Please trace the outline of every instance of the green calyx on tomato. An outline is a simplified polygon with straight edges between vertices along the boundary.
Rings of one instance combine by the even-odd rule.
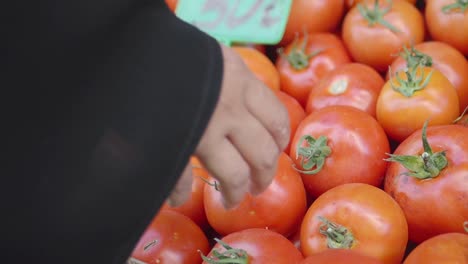
[[[328,139],[324,136],[321,136],[317,139],[309,135],[304,135],[306,136],[302,136],[297,144],[296,151],[296,159],[301,158],[301,163],[302,171],[294,167],[298,172],[309,175],[318,173],[323,167],[325,163],[325,159],[331,154],[331,148],[327,144]],[[306,146],[302,146],[305,141],[307,144]]]
[[[467,106],[459,117],[458,117],[452,122],[455,124],[459,124],[465,126],[467,126],[468,124],[468,118],[465,118],[465,114],[466,115],[468,110],[468,106]]]
[[[428,120],[424,124],[422,131],[422,141],[424,152],[419,156],[405,155],[401,155],[387,154],[391,157],[384,160],[391,162],[398,162],[410,171],[407,175],[420,179],[428,179],[437,177],[440,173],[448,164],[445,151],[433,153],[432,149],[427,140],[427,131]]]
[[[291,67],[292,67],[296,70],[301,70],[307,68],[309,65],[309,60],[320,53],[320,49],[309,54],[306,54],[306,48],[308,41],[308,34],[305,30],[304,35],[304,39],[302,43],[298,44],[298,36],[297,34],[293,42],[292,47],[289,53],[285,55],[283,48],[278,49],[279,55],[285,57]]]
[[[453,3],[442,7],[442,11],[445,13],[448,13],[453,11],[463,13],[468,9],[468,0],[457,0]]]
[[[246,250],[233,248],[219,239],[215,238],[215,241],[222,246],[226,250],[221,253],[219,251],[215,250],[212,251],[213,257],[210,258],[206,256],[201,252],[199,252],[202,259],[206,262],[210,264],[248,264],[249,262],[248,256]]]
[[[395,33],[399,33],[399,30],[394,26],[390,23],[384,19],[384,17],[392,8],[392,0],[386,0],[389,5],[389,6],[385,8],[380,8],[379,5],[379,0],[375,0],[374,6],[375,7],[371,10],[366,6],[359,3],[357,7],[360,13],[366,21],[367,21],[369,26],[376,26],[374,25],[379,24],[387,28],[393,32]]]
[[[354,242],[354,237],[352,233],[345,227],[339,225],[323,217],[319,216],[319,219],[323,224],[320,225],[319,232],[327,237],[327,244],[328,248],[335,249],[350,249]]]
[[[406,74],[406,81],[399,77],[398,71],[395,75],[396,80],[399,82],[396,86],[391,77],[390,81],[391,87],[396,91],[407,97],[411,97],[415,92],[423,89],[427,86],[431,78],[433,71],[431,71],[424,79],[424,74],[422,70],[420,75],[418,72],[418,68],[423,68],[424,66],[415,65],[417,67],[409,68],[403,72]],[[391,71],[390,76],[392,76]]]
[[[405,46],[404,45],[403,50],[400,54],[401,57],[406,61],[407,67],[408,69],[412,69],[418,66],[431,67],[432,67],[433,63],[432,59],[430,56],[415,49],[413,45],[411,45],[409,49]]]

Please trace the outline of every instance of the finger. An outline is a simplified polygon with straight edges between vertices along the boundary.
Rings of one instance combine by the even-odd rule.
[[[233,128],[228,135],[228,137],[247,163],[249,164],[251,173],[251,179],[250,192],[255,195],[256,195],[264,191],[272,181],[276,173],[277,161],[281,151],[271,135],[261,123],[250,114],[246,113],[242,120],[242,124]]]
[[[286,108],[271,90],[262,84],[261,82],[255,81],[251,85],[247,86],[244,100],[246,107],[251,114],[266,128],[273,138],[281,151],[285,149],[288,144],[290,136],[290,131],[289,116]]]
[[[232,208],[240,203],[244,199],[249,187],[250,170],[248,165],[241,155],[227,138],[223,138],[220,142],[209,142],[212,144],[204,144],[210,147],[201,147],[197,152],[197,154],[203,162],[206,168],[210,173],[212,177],[216,179],[219,183],[219,188],[223,198],[223,203],[226,209]]]
[[[191,194],[193,177],[192,176],[192,166],[190,162],[186,165],[186,166],[180,177],[178,181],[174,187],[168,199],[168,202],[169,206],[173,207],[177,207],[183,205],[189,199]]]

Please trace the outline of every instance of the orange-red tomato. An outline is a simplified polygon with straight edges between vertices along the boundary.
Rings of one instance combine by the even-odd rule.
[[[286,147],[284,151],[285,153],[289,153],[290,149],[291,142],[294,136],[296,130],[300,123],[306,116],[305,112],[302,106],[298,103],[296,99],[289,95],[281,91],[276,91],[276,94],[282,103],[283,103],[287,110],[289,115],[290,127],[290,140],[287,147]]]
[[[449,264],[456,263],[464,264],[468,263],[468,234],[452,233],[446,233],[434,237],[425,241],[419,245],[408,255],[403,264],[441,264],[445,263]]]
[[[434,41],[419,43],[412,48],[415,50],[410,49],[392,63],[391,68],[392,73],[405,69],[407,67],[407,63],[403,57],[408,57],[409,53],[414,55],[409,57],[417,63],[419,61],[422,65],[430,66],[440,71],[453,85],[457,92],[459,99],[460,113],[468,106],[468,62],[464,56],[456,49],[446,43]],[[389,76],[387,72],[387,81]]]
[[[468,4],[466,1],[446,0],[426,0],[425,17],[428,29],[432,39],[444,42],[454,47],[464,54],[468,56]],[[455,4],[460,4],[460,6],[465,6],[465,10],[458,8],[445,8]]]
[[[310,113],[325,107],[335,105],[344,105],[351,106],[364,111],[375,117],[376,102],[381,89],[384,85],[384,81],[380,74],[372,68],[366,65],[358,63],[349,63],[341,66],[324,76],[314,89],[310,92],[306,106],[306,112]]]
[[[433,126],[427,128],[427,139],[433,153],[444,151],[448,163],[445,168],[429,169],[434,167],[431,156],[427,157],[425,162],[422,156],[424,150],[422,142],[422,131],[418,130],[399,145],[393,155],[414,155],[418,158],[413,166],[411,171],[395,161],[389,164],[386,174],[384,188],[399,204],[405,213],[409,228],[409,237],[411,241],[418,243],[439,234],[453,232],[464,232],[463,224],[468,218],[468,183],[467,179],[468,171],[468,128],[457,125],[447,125],[443,126]],[[420,179],[412,176],[412,174],[427,177]],[[444,164],[440,160],[438,164]]]
[[[163,205],[162,209],[166,209],[176,211],[183,214],[188,217],[201,227],[202,229],[206,229],[208,227],[208,223],[205,212],[204,207],[203,200],[203,196],[205,181],[209,179],[209,174],[205,169],[201,167],[201,163],[193,156],[190,161],[193,167],[192,172],[193,178],[191,195],[188,201],[181,205],[177,207],[171,207],[167,202]]]
[[[262,53],[262,54],[266,54],[266,49],[265,45],[260,44],[246,43],[234,43],[233,46],[247,47],[250,48],[254,49]]]
[[[238,254],[244,257],[233,257],[232,254],[226,254],[225,261],[230,259],[230,262],[218,262],[221,263],[237,263],[260,264],[299,264],[303,257],[298,249],[285,237],[275,232],[266,229],[256,228],[248,229],[226,235],[221,241],[228,246],[237,250]],[[226,252],[225,246],[218,242],[213,248],[207,257],[211,258],[215,257],[213,253],[215,250],[222,254]],[[202,264],[209,264],[206,261]],[[240,260],[245,260],[242,262],[238,261]]]
[[[368,114],[358,109],[348,106],[330,106],[316,111],[307,116],[300,124],[296,131],[291,147],[290,156],[293,160],[298,170],[304,171],[301,174],[304,185],[308,193],[315,198],[333,187],[347,183],[357,182],[380,186],[383,180],[387,165],[384,159],[390,150],[388,138],[378,122]]]
[[[283,53],[279,55],[276,62],[276,66],[280,74],[281,90],[294,97],[300,104],[304,106],[307,100],[309,93],[318,82],[329,72],[341,65],[352,62],[343,43],[338,36],[331,33],[316,33],[302,36],[297,39],[296,42],[289,44],[285,49]]]
[[[380,1],[376,12],[375,6],[376,0],[364,0],[362,6],[367,7],[367,18],[362,15],[357,5],[350,10],[344,19],[342,33],[343,40],[351,55],[355,61],[366,64],[374,68],[380,72],[385,72],[394,59],[394,55],[405,45],[412,43],[418,44],[424,40],[424,23],[423,16],[413,4],[400,0]],[[388,8],[388,12],[383,12]]]
[[[199,251],[206,255],[209,251],[209,243],[203,231],[189,218],[177,212],[168,210],[161,210],[153,220],[142,236],[131,254],[132,258],[142,261],[148,264],[169,263],[193,264],[202,262]]]
[[[403,81],[399,82],[396,77],[391,78],[384,86],[381,91],[377,101],[376,114],[377,119],[384,129],[389,137],[396,141],[401,142],[415,131],[421,128],[426,120],[430,120],[430,125],[436,125],[451,124],[459,115],[459,102],[457,93],[450,81],[438,70],[430,67],[418,68],[412,76],[413,81],[409,82],[405,73],[401,71],[397,74]],[[413,89],[418,88],[418,90]]]
[[[255,76],[271,89],[274,90],[280,90],[280,79],[279,74],[274,64],[270,61],[266,55],[255,49],[248,47],[237,46],[233,48],[241,57],[249,69],[253,72]]]
[[[258,196],[254,196],[247,194],[239,205],[233,209],[227,210],[223,206],[221,194],[216,188],[207,184],[204,191],[204,201],[205,209],[209,223],[219,234],[224,235],[250,228],[266,228],[287,236],[296,231],[306,210],[306,193],[299,173],[293,169],[291,160],[286,154],[282,153],[278,161],[277,172],[272,182],[266,190]]]
[[[381,189],[370,185],[358,183],[351,183],[338,186],[328,191],[315,200],[307,212],[301,226],[301,247],[303,254],[307,257],[327,250],[331,247],[353,250],[360,254],[377,259],[387,264],[394,264],[401,263],[404,255],[408,238],[408,232],[407,225],[403,211],[393,199]]]
[[[344,14],[344,0],[294,0],[292,3],[291,9],[283,38],[280,44],[285,45],[291,43],[297,34],[301,34],[305,31],[310,33],[323,32],[330,32],[338,28]]]
[[[359,253],[353,250],[341,249],[328,249],[324,251],[310,256],[303,260],[300,264],[336,264],[340,263],[353,264],[383,264],[383,262],[379,260]]]
[[[345,3],[346,4],[346,8],[348,8],[348,9],[355,6],[357,4],[363,2],[363,0],[346,0]],[[406,1],[413,4],[416,4],[417,0],[404,0]]]
[[[166,4],[167,4],[171,11],[175,12],[178,2],[178,0],[165,0]]]

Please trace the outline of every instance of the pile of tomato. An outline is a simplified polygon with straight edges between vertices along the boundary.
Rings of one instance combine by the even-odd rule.
[[[165,204],[147,229],[132,253],[133,263],[244,263],[254,264],[331,263],[383,263],[387,264],[468,263],[468,115],[463,114],[468,105],[468,0],[429,0],[425,1],[385,0],[294,0],[284,36],[277,46],[237,44],[235,49],[254,74],[276,93],[288,110],[292,134],[289,145],[281,155],[273,182],[266,191],[257,196],[247,194],[240,205],[230,211],[224,208],[217,184],[196,158],[191,158],[194,179],[191,199],[177,209]],[[167,1],[173,11],[177,1]]]

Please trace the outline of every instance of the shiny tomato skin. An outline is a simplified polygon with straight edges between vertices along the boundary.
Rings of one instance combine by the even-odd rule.
[[[265,264],[269,263],[280,264],[299,264],[303,257],[299,250],[286,238],[276,232],[260,228],[251,228],[229,234],[221,240],[233,248],[245,250],[248,254],[249,264]],[[212,257],[213,250],[217,250],[221,252],[225,251],[223,248],[218,242],[209,253],[208,257]],[[207,264],[207,262],[203,262],[203,264]]]
[[[188,264],[202,263],[198,250],[206,254],[209,252],[209,244],[207,238],[201,229],[189,218],[177,212],[169,210],[161,210],[153,220],[139,240],[131,255],[135,259],[142,261],[148,264],[171,264],[173,263]]]
[[[402,261],[406,248],[408,236],[408,232],[406,220],[403,212],[396,202],[386,193],[382,190],[374,186],[360,183],[351,183],[338,186],[328,191],[318,198],[309,208],[303,220],[301,227],[301,248],[304,255],[306,257],[328,250],[327,242],[327,238],[318,231],[322,223],[318,218],[319,216],[324,217],[329,220],[348,229],[355,239],[349,250],[353,250],[360,254],[368,256],[379,260],[386,264],[398,264]]]
[[[280,79],[279,74],[275,66],[269,59],[266,55],[257,50],[250,47],[240,46],[236,46],[232,48],[240,55],[244,62],[257,78],[263,82],[268,87],[273,90],[280,90]]]
[[[399,85],[395,77],[385,83],[378,97],[376,109],[376,117],[390,138],[398,142],[402,141],[414,132],[422,127],[425,121],[429,119],[429,125],[440,125],[452,123],[459,115],[459,101],[457,93],[453,86],[450,82],[441,72],[433,68],[425,67],[421,70],[418,70],[417,76],[427,79],[432,70],[432,75],[427,85],[421,90],[415,92],[412,96],[408,97],[393,89],[391,83],[393,82],[397,88]],[[408,79],[403,72],[397,74],[404,80]]]
[[[425,18],[428,30],[433,40],[444,42],[459,50],[462,54],[468,55],[468,9],[462,13],[454,10],[445,14],[442,10],[443,7],[452,4],[457,1],[451,0],[426,0]]]
[[[310,93],[308,99],[306,106],[306,111],[308,114],[325,107],[335,105],[348,105],[364,111],[375,117],[376,102],[381,89],[385,82],[379,73],[369,66],[358,63],[349,63],[341,66],[330,72],[325,76]]]
[[[353,7],[359,3],[363,2],[363,0],[346,0],[345,3],[347,9],[348,9]],[[405,0],[408,2],[414,5],[415,3],[416,5],[417,0]]]
[[[297,34],[301,34],[305,31],[310,33],[325,32],[331,32],[337,28],[338,28],[344,14],[344,0],[335,0],[331,1],[327,0],[294,0],[292,3],[291,9],[283,38],[280,43],[282,45],[290,44],[294,39]]]
[[[257,196],[247,194],[242,202],[236,207],[227,211],[223,205],[220,192],[210,185],[205,185],[204,194],[204,201],[205,209],[209,223],[219,234],[226,235],[238,231],[250,228],[267,228],[283,235],[288,236],[296,231],[306,210],[306,193],[299,173],[293,169],[291,159],[283,152],[278,161],[278,165],[276,174],[271,184],[264,192]]]
[[[413,4],[400,0],[393,0],[390,12],[385,15],[384,19],[398,29],[399,32],[395,33],[389,29],[379,24],[371,26],[360,13],[356,5],[347,14],[343,22],[342,38],[354,61],[362,63],[370,66],[381,72],[385,72],[394,59],[394,55],[405,45],[412,43],[418,44],[424,40],[424,23],[423,16]],[[364,0],[362,3],[372,10],[375,0]],[[388,7],[390,1],[378,1],[381,8]]]
[[[383,262],[374,258],[361,254],[360,254],[353,250],[341,249],[328,249],[324,251],[310,256],[304,259],[300,264],[336,264],[340,263],[353,264],[383,264]]]
[[[415,45],[414,48],[419,51],[431,57],[432,59],[432,67],[440,71],[452,84],[456,90],[459,98],[459,108],[461,113],[468,105],[468,60],[456,49],[446,43],[435,41],[428,41]],[[402,70],[406,68],[406,62],[402,57],[398,57],[391,65],[391,70],[393,74],[398,71]],[[387,72],[386,80],[388,80],[389,76],[389,72]]]
[[[281,90],[294,97],[300,104],[304,106],[307,100],[309,93],[313,88],[327,73],[341,65],[350,63],[351,59],[341,39],[332,33],[316,33],[307,35],[307,42],[305,54],[319,53],[309,59],[309,65],[303,69],[295,69],[288,61],[285,57],[293,50],[296,44],[290,44],[284,48],[284,56],[280,55],[275,62],[280,76]],[[304,36],[297,38],[297,45],[304,42]]]
[[[297,101],[295,98],[281,91],[276,91],[277,96],[286,108],[288,112],[290,124],[290,140],[287,147],[286,147],[284,151],[285,153],[289,153],[291,142],[294,136],[294,134],[296,130],[300,123],[306,116],[305,110],[303,108]]]
[[[402,264],[418,264],[422,263],[427,264],[456,264],[454,263],[464,264],[468,263],[468,234],[452,233],[446,233],[434,237],[425,241],[417,246],[408,256]]]
[[[298,169],[302,170],[301,162],[301,158],[296,158],[297,145],[301,137],[305,135],[313,136],[316,139],[321,136],[326,136],[328,139],[328,145],[331,149],[331,155],[325,159],[325,163],[321,171],[313,175],[301,174],[307,192],[314,198],[319,196],[328,190],[339,185],[347,183],[358,182],[370,184],[376,186],[380,185],[384,177],[387,164],[383,159],[390,150],[389,143],[384,131],[374,118],[368,114],[358,109],[348,106],[331,106],[316,111],[307,116],[301,123],[297,129],[291,147],[290,156]]]
[[[192,157],[190,161],[193,167],[192,172],[193,178],[191,195],[188,201],[181,205],[177,207],[171,207],[166,201],[163,205],[162,209],[164,209],[176,211],[188,217],[192,220],[204,230],[208,227],[208,223],[205,212],[204,207],[203,200],[203,196],[205,181],[209,179],[209,173],[205,169],[201,167],[201,163],[197,159]]]
[[[436,235],[451,232],[464,232],[462,223],[468,219],[468,142],[467,138],[468,128],[457,125],[447,125],[443,126],[431,126],[427,128],[427,139],[434,152],[445,150],[448,161],[448,165],[436,178],[421,180],[404,174],[408,172],[401,164],[391,162],[388,167],[384,183],[384,190],[396,200],[405,213],[409,228],[409,236],[411,241],[419,243]],[[393,153],[397,155],[421,155],[423,151],[421,136],[421,130],[418,130],[400,144]]]

